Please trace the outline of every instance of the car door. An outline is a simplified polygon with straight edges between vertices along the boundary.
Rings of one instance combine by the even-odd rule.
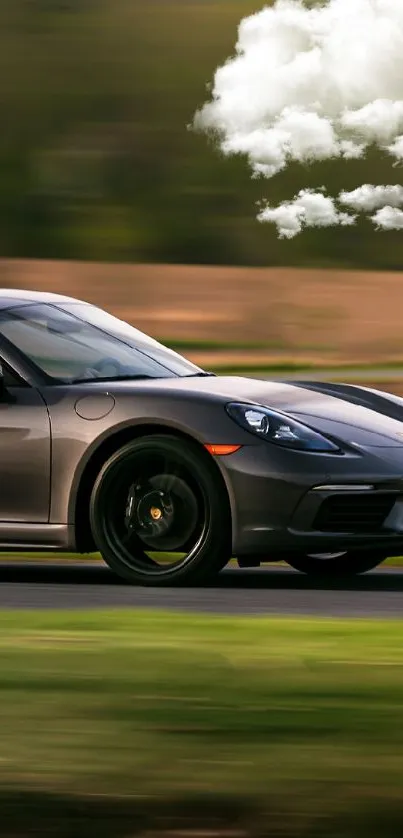
[[[50,425],[47,407],[39,393],[34,387],[18,380],[0,357],[0,365],[3,376],[0,375],[0,522],[45,523],[49,521],[50,495],[51,447]]]

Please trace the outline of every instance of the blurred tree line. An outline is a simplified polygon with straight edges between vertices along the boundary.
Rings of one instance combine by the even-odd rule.
[[[294,166],[271,181],[252,180],[245,159],[224,159],[206,138],[186,129],[196,110],[208,97],[207,84],[212,81],[215,68],[233,53],[239,19],[264,5],[252,0],[0,0],[0,99],[2,119],[0,138],[0,240],[2,257],[65,258],[116,261],[136,261],[270,265],[288,264],[399,269],[403,253],[403,236],[398,233],[374,234],[372,225],[363,221],[353,228],[309,231],[290,242],[278,241],[275,228],[256,222],[256,202],[267,197],[273,204],[293,196],[301,187],[327,185],[331,194],[367,182],[398,182],[399,170],[392,172],[390,160],[374,154],[362,162],[320,164],[313,169]]]

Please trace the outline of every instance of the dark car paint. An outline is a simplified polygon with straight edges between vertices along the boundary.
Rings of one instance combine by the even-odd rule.
[[[82,486],[89,486],[105,456],[127,436],[161,429],[190,438],[200,444],[231,444],[243,446],[229,457],[215,457],[215,463],[225,483],[231,507],[233,552],[237,555],[301,549],[378,546],[387,550],[403,548],[403,519],[398,502],[392,527],[377,535],[338,535],[317,532],[311,527],[318,506],[328,492],[313,489],[327,483],[355,484],[364,482],[403,493],[403,405],[389,396],[347,385],[274,382],[234,377],[178,378],[123,382],[89,382],[73,385],[49,384],[29,362],[0,338],[0,358],[23,380],[16,386],[9,386],[0,403],[0,452],[2,468],[0,487],[0,548],[82,550],[82,524],[86,522],[88,495],[80,496]],[[265,442],[237,425],[224,411],[228,401],[252,402],[283,411],[341,442],[343,455],[321,454],[291,450]],[[51,302],[61,308],[72,299],[48,294],[9,291],[0,293],[0,308],[31,302]],[[84,547],[92,547],[89,532]]]
[[[48,521],[50,509],[50,488],[49,477],[51,466],[51,442],[49,414],[44,400],[35,388],[12,388],[13,401],[0,401],[0,450],[1,462],[0,503],[1,519],[8,521],[30,521],[35,523]]]

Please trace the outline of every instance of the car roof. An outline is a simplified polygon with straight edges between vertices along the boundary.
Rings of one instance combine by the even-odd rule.
[[[85,303],[75,298],[51,292],[38,291],[18,289],[0,289],[0,309],[7,309],[17,304],[40,303],[50,303],[62,305],[68,303]]]

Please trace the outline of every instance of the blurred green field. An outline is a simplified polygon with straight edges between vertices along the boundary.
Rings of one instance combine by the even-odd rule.
[[[350,229],[309,230],[293,241],[278,241],[275,230],[256,222],[257,202],[268,197],[273,205],[296,194],[303,187],[317,187],[325,182],[331,192],[355,188],[358,183],[388,183],[390,164],[385,154],[372,152],[363,160],[322,162],[312,168],[294,164],[269,183],[251,178],[246,161],[240,157],[225,159],[208,139],[187,129],[196,111],[209,97],[215,69],[234,53],[239,21],[264,5],[253,0],[91,0],[57,3],[46,0],[2,0],[0,7],[1,100],[7,113],[7,129],[0,138],[0,225],[3,256],[27,258],[62,258],[107,261],[203,264],[330,266],[402,269],[402,244],[399,232],[384,234],[382,245],[365,220]]]
[[[241,835],[305,836],[395,836],[391,817],[403,818],[403,729],[400,718],[403,699],[403,621],[357,621],[317,619],[234,618],[124,611],[81,613],[0,613],[0,682],[2,717],[0,745],[0,798],[20,802],[19,811],[1,810],[21,819],[24,795],[57,794],[80,800],[83,813],[86,803],[101,806],[108,800],[127,807],[146,806],[155,814],[162,800],[177,800],[179,822],[187,799],[226,800],[228,822],[242,800],[249,801],[250,818]],[[137,835],[134,821],[132,831],[115,832],[116,822],[108,835]],[[35,833],[35,822],[30,822],[29,834]]]
[[[317,374],[322,372],[326,380],[340,380],[344,373],[353,373],[357,378],[364,372],[366,380],[359,383],[371,386],[368,374],[372,377],[372,373],[378,380],[378,385],[382,390],[382,383],[379,385],[379,378],[385,376],[384,389],[388,386],[387,372],[393,372],[397,373],[403,370],[403,365],[401,361],[382,364],[375,370],[373,364],[364,365],[328,363],[319,364],[315,363],[310,364],[288,360],[280,361],[273,363],[268,362],[235,364],[230,362],[230,354],[223,354],[223,360],[218,363],[209,366],[212,371],[220,375],[248,376],[253,375],[264,377],[279,373],[302,373],[304,378],[308,380],[312,373]],[[396,376],[396,382],[401,389],[402,376]]]
[[[322,358],[307,362],[304,358],[300,361],[284,355],[281,359],[275,361],[270,358],[270,352],[277,348],[284,350],[284,346],[276,347],[268,343],[224,342],[209,340],[166,339],[157,337],[162,344],[182,354],[191,353],[200,353],[207,356],[210,351],[216,359],[221,353],[223,361],[215,362],[212,368],[214,372],[221,374],[246,375],[250,373],[263,373],[268,375],[279,372],[298,372],[307,373],[325,371],[327,376],[333,369],[338,376],[344,372],[349,372],[372,374],[379,380],[385,372],[401,372],[403,377],[403,358],[386,360],[381,359],[378,363],[347,362],[326,358],[326,352],[332,352],[330,348],[320,347]],[[258,350],[263,360],[259,363],[248,360],[248,353],[256,355]],[[239,352],[245,352],[244,360],[241,364],[238,358]],[[231,362],[231,354],[235,354],[235,361]],[[310,349],[305,345],[303,349],[306,353]],[[313,352],[319,348],[312,346]],[[389,380],[386,375],[385,383]],[[265,353],[268,357],[264,360]]]

